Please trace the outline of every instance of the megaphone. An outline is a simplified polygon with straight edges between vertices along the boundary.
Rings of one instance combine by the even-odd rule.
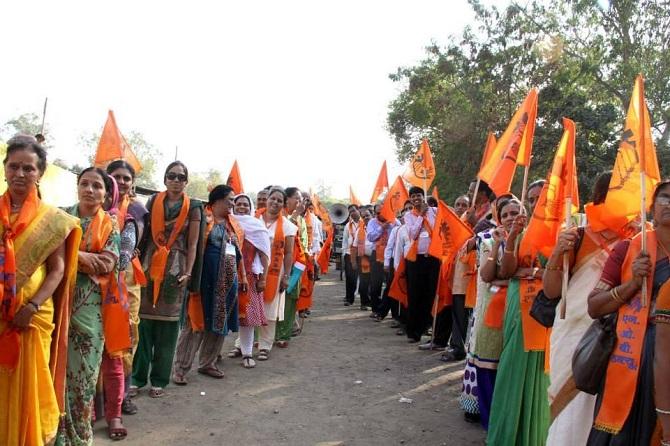
[[[333,224],[341,224],[345,222],[349,217],[349,213],[346,205],[340,203],[336,203],[331,206],[329,210],[329,214]]]

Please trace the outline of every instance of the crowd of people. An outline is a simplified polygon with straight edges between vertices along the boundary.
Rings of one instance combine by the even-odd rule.
[[[7,189],[0,200],[0,219],[3,229],[0,263],[4,285],[0,290],[0,445],[92,445],[94,420],[105,418],[110,439],[121,440],[128,435],[121,416],[139,411],[132,398],[142,391],[155,399],[165,395],[167,384],[188,385],[188,374],[198,353],[198,373],[216,379],[223,378],[222,355],[240,359],[244,368],[256,367],[253,352],[255,331],[258,337],[257,360],[268,361],[273,347],[287,348],[292,337],[301,334],[305,317],[309,314],[318,267],[316,260],[323,243],[323,225],[315,214],[309,195],[294,187],[270,186],[258,193],[256,203],[246,193],[235,194],[227,184],[213,187],[206,202],[187,197],[188,169],[181,161],[170,162],[164,174],[165,191],[152,195],[145,204],[134,195],[135,170],[124,160],[113,161],[104,169],[90,166],[77,175],[78,203],[62,211],[40,200],[39,182],[47,167],[46,151],[33,137],[19,134],[9,141],[4,166]],[[232,332],[238,334],[231,352],[222,352],[225,337]]]
[[[310,307],[325,230],[307,194],[294,187],[267,186],[253,199],[222,184],[212,188],[206,203],[186,196],[189,173],[181,161],[171,162],[164,173],[165,191],[152,195],[145,204],[134,195],[135,170],[123,160],[112,161],[106,168],[88,167],[77,176],[78,203],[62,211],[41,201],[38,183],[47,166],[46,152],[34,138],[20,134],[9,141],[4,166],[7,190],[0,199],[0,222],[2,226],[0,308],[0,445],[87,445],[93,442],[92,422],[104,417],[110,438],[120,441],[128,435],[121,415],[138,413],[133,398],[143,391],[153,398],[164,397],[168,384],[186,385],[197,353],[197,373],[216,379],[224,378],[221,357],[238,358],[245,369],[270,359],[274,347],[285,348],[301,331]],[[391,315],[396,329],[423,350],[443,350],[441,361],[464,361],[461,407],[467,422],[481,423],[490,445],[668,445],[670,440],[670,358],[670,180],[657,184],[650,209],[654,221],[646,230],[647,247],[642,246],[641,225],[636,220],[620,231],[609,230],[603,209],[612,173],[600,174],[584,216],[573,218],[578,224],[561,232],[549,258],[531,250],[525,239],[527,223],[546,185],[542,180],[528,185],[523,202],[510,193],[497,197],[485,182],[471,183],[469,190],[454,201],[452,209],[475,235],[462,246],[452,261],[449,304],[437,311],[436,298],[442,261],[429,254],[439,201],[415,185],[397,218],[388,222],[380,204],[350,207],[341,243],[345,278],[344,306],[352,306],[358,293],[360,305],[377,323]],[[608,328],[618,337],[596,382],[597,390],[587,392],[573,370],[573,356],[595,326],[602,339]],[[406,301],[393,290],[402,270]],[[224,353],[224,339],[230,332],[238,333],[230,350]]]
[[[346,277],[345,306],[353,305],[358,291],[361,310],[372,310],[371,316],[376,322],[386,318],[390,310],[398,335],[404,335],[421,350],[443,350],[440,360],[448,362],[465,360],[460,405],[466,421],[480,424],[487,431],[487,445],[670,445],[670,435],[670,341],[670,180],[657,184],[651,208],[654,223],[647,229],[648,249],[642,251],[639,219],[619,231],[610,230],[603,210],[612,172],[604,172],[598,177],[584,214],[573,215],[574,226],[562,230],[548,259],[528,248],[524,232],[545,185],[544,179],[528,185],[525,204],[511,193],[497,197],[485,182],[473,182],[467,192],[455,200],[452,209],[475,233],[456,253],[450,277],[451,303],[438,311],[436,303],[440,262],[428,253],[439,204],[420,187],[410,187],[408,200],[396,221],[385,221],[379,205],[349,206],[349,220],[344,228],[342,253]],[[597,389],[586,392],[584,384],[573,376],[573,356],[594,327],[601,327],[599,342],[604,344],[608,327],[618,338],[614,351],[607,352],[606,365],[586,372],[601,377],[594,380]],[[402,260],[405,264],[406,302],[394,290],[394,280]],[[648,279],[648,305],[641,304],[642,283]],[[563,291],[564,268],[568,269],[567,293]],[[557,304],[564,298],[565,318]],[[595,349],[586,356],[593,359],[600,355]]]

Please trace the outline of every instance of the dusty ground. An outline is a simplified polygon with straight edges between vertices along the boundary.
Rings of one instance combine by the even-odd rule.
[[[122,443],[108,441],[104,421],[96,424],[96,444],[155,445],[329,445],[482,445],[485,435],[479,426],[466,423],[458,406],[463,363],[446,364],[438,360],[439,352],[421,352],[390,328],[390,320],[376,323],[356,307],[343,307],[344,285],[337,272],[317,282],[313,309],[302,335],[294,339],[288,349],[273,349],[269,362],[259,362],[255,369],[243,369],[237,359],[224,359],[223,368],[227,376],[222,380],[215,380],[192,372],[188,375],[189,383],[186,387],[169,386],[165,397],[157,400],[141,394],[136,400],[141,412],[124,418],[129,437]],[[398,402],[401,396],[412,399],[412,404]],[[229,351],[233,337],[224,345],[224,351]]]

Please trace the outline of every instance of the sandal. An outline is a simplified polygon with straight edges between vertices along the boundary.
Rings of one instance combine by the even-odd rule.
[[[289,343],[287,342],[289,341],[281,340],[276,342],[276,346],[280,348],[287,348]]]
[[[234,349],[230,351],[227,355],[228,358],[235,358],[243,356],[240,348],[234,348]]]
[[[138,396],[140,390],[138,386],[132,385],[129,387],[128,396],[129,398],[133,398]]]
[[[121,409],[122,407],[122,413],[128,415],[133,415],[137,413],[138,412],[138,408],[136,404],[129,398],[131,397],[127,397],[123,399]]]
[[[200,368],[198,369],[198,373],[209,376],[216,379],[220,379],[224,378],[224,372],[220,370],[213,366],[209,366],[211,367],[204,368]]]
[[[183,386],[187,385],[188,383],[183,374],[178,373],[174,372],[173,375],[172,379],[174,383],[174,384],[178,385]]]
[[[127,429],[123,426],[121,418],[114,418],[113,420],[117,420],[122,427],[117,427],[113,428],[110,426],[108,426],[108,436],[111,440],[115,441],[124,440],[127,436]]]
[[[165,396],[165,392],[163,388],[157,387],[152,387],[149,391],[149,397],[154,398],[160,398],[164,396]]]
[[[249,368],[253,368],[257,365],[251,356],[244,356],[243,359],[242,365],[243,367],[249,369]]]
[[[261,361],[265,361],[269,359],[269,353],[270,351],[266,349],[260,349],[258,354],[257,359]]]

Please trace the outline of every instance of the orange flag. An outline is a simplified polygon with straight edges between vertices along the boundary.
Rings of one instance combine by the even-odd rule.
[[[109,110],[107,120],[104,126],[98,145],[95,156],[94,163],[96,167],[104,168],[112,161],[122,159],[129,163],[134,169],[136,173],[140,172],[142,167],[134,152],[121,133],[117,126],[114,115],[112,110]]]
[[[393,299],[399,302],[403,307],[407,308],[408,304],[407,286],[406,273],[406,266],[405,259],[404,257],[400,260],[398,268],[395,271],[393,280],[388,295]]]
[[[227,180],[227,185],[232,188],[235,194],[241,194],[244,190],[241,178],[239,167],[237,161],[235,160],[232,167]]]
[[[653,193],[656,185],[660,180],[660,175],[655,147],[651,136],[650,119],[644,96],[644,80],[640,74],[636,79],[625,122],[624,130],[614,166],[607,196],[602,211],[608,217],[603,219],[610,229],[618,232],[627,224],[640,215],[641,209],[640,203],[642,191],[641,184],[641,172],[645,173],[646,200],[647,210],[651,204]]]
[[[413,157],[407,169],[403,175],[403,178],[413,185],[423,188],[426,193],[428,188],[434,180],[436,172],[428,140],[424,138],[418,150]]]
[[[443,201],[439,201],[438,208],[432,234],[431,242],[428,253],[432,256],[441,260],[441,265],[438,286],[438,299],[436,308],[433,308],[434,314],[438,313],[445,307],[451,305],[452,301],[451,284],[454,263],[457,259],[458,252],[465,242],[474,236],[474,234],[468,225],[459,218]]]
[[[329,261],[331,253],[332,248],[332,244],[334,236],[334,232],[331,225],[331,228],[328,232],[328,234],[323,246],[322,247],[317,259],[317,262],[323,274],[327,274],[329,267]]]
[[[493,132],[489,132],[488,135],[486,144],[480,165],[480,172],[488,162],[494,150],[497,142],[496,138]]]
[[[525,100],[514,115],[507,128],[488,156],[488,160],[483,160],[483,164],[478,174],[478,178],[487,183],[497,196],[509,192],[517,165],[527,166],[530,162],[537,110],[537,90],[532,88]]]
[[[401,177],[399,175],[389,190],[383,202],[380,214],[386,221],[391,222],[395,220],[396,216],[403,208],[405,202],[410,198]]]
[[[349,188],[349,193],[350,195],[349,200],[350,204],[356,205],[357,206],[361,206],[362,204],[353,191],[351,184]]]
[[[575,124],[571,119],[563,118],[564,131],[555,155],[552,167],[547,176],[547,181],[542,190],[522,242],[525,247],[522,251],[529,252],[533,255],[539,253],[548,258],[551,254],[562,226],[566,219],[566,204],[570,199],[571,205],[570,215],[579,210],[579,198],[576,167],[575,144]]]
[[[374,204],[382,193],[389,188],[389,184],[387,172],[387,165],[385,160],[382,166],[376,183],[374,188],[370,202]]]
[[[439,194],[438,187],[434,185],[431,195],[433,197],[437,200],[439,200]]]

